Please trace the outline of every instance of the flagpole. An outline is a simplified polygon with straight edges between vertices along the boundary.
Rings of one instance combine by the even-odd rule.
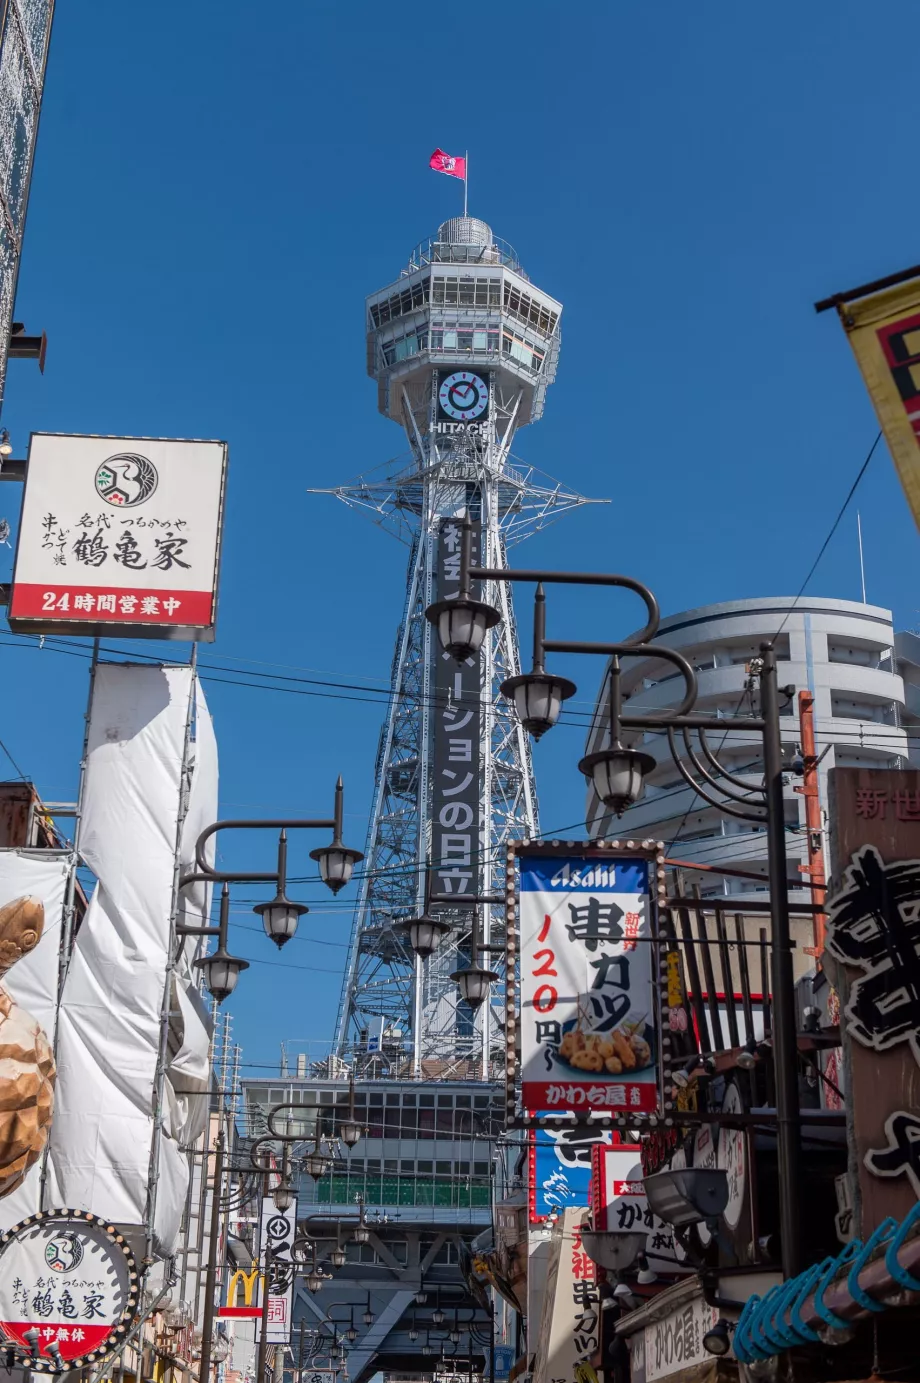
[[[464,202],[463,215],[466,219],[468,212],[468,169],[469,157],[468,150],[465,154],[464,167]]]

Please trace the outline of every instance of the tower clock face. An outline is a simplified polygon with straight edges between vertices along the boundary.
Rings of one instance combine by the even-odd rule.
[[[444,377],[440,383],[438,397],[441,411],[456,422],[471,422],[481,418],[486,411],[489,401],[489,385],[480,375],[467,371],[456,371]]]

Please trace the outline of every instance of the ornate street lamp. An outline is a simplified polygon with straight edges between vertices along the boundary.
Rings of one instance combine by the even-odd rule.
[[[545,596],[542,582],[536,590],[534,618],[534,647],[532,672],[504,680],[500,688],[503,695],[513,703],[519,719],[525,729],[537,739],[557,723],[563,702],[575,694],[577,687],[570,680],[545,672],[543,647],[545,639]]]
[[[427,959],[438,950],[444,938],[451,930],[451,925],[442,919],[430,915],[426,910],[421,916],[397,923],[393,927],[394,932],[406,937],[414,953],[422,959]]]
[[[253,911],[261,917],[266,934],[280,949],[295,935],[300,917],[309,911],[307,906],[290,900],[286,897],[287,833],[283,828],[279,836],[278,859],[278,891],[272,900],[254,905]]]
[[[365,1130],[361,1124],[357,1121],[355,1113],[355,1101],[354,1076],[352,1075],[349,1082],[349,1103],[348,1116],[339,1124],[338,1136],[348,1149],[355,1147],[360,1140]]]
[[[343,791],[341,776],[336,784],[334,817],[330,819],[250,820],[223,820],[212,823],[198,837],[195,847],[195,870],[182,876],[179,881],[180,888],[199,882],[223,884],[220,925],[216,928],[176,925],[175,932],[180,940],[193,936],[217,937],[218,943],[215,953],[193,962],[202,972],[208,992],[220,1003],[233,992],[241,972],[250,963],[230,954],[227,949],[227,931],[229,907],[227,886],[232,883],[270,883],[275,885],[277,895],[268,902],[256,905],[254,911],[261,916],[266,933],[280,948],[295,934],[299,917],[308,911],[305,905],[291,901],[286,895],[287,829],[333,829],[333,843],[311,853],[311,857],[319,861],[321,878],[333,892],[338,892],[350,879],[355,862],[363,858],[361,853],[342,845]],[[218,832],[227,829],[279,829],[278,866],[275,872],[225,872],[214,869],[206,858],[207,843]]]
[[[426,619],[436,627],[442,648],[460,664],[477,655],[482,645],[486,632],[500,621],[501,615],[494,607],[471,598],[469,577],[472,543],[472,526],[467,517],[461,530],[461,575],[460,588],[456,598],[439,602],[428,607],[425,612]]]
[[[364,858],[362,852],[343,846],[341,838],[343,818],[343,787],[341,776],[337,782],[335,798],[335,815],[333,829],[333,841],[331,845],[313,850],[310,855],[319,865],[321,879],[335,895],[350,881],[355,864]]]
[[[320,1137],[317,1135],[313,1150],[305,1155],[302,1161],[303,1170],[314,1180],[318,1180],[328,1172],[332,1164],[332,1159],[323,1151]]]
[[[218,928],[206,927],[195,928],[182,926],[176,928],[177,936],[181,938],[189,935],[212,936],[217,938],[217,949],[212,953],[193,962],[193,967],[201,971],[208,991],[219,1005],[235,990],[239,976],[249,965],[248,961],[231,955],[227,950],[227,937],[229,921],[229,887],[224,883],[221,896]]]

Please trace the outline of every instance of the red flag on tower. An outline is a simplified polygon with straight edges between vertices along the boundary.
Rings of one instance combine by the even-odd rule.
[[[465,157],[450,155],[440,149],[436,149],[429,159],[430,169],[464,180],[466,179],[466,169],[467,161]]]

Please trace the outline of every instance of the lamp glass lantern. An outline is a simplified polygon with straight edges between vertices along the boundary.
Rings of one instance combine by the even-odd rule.
[[[339,1137],[344,1144],[349,1148],[353,1148],[360,1140],[363,1134],[363,1127],[354,1120],[349,1118],[342,1123],[339,1129]]]
[[[295,1187],[283,1180],[272,1192],[272,1199],[275,1207],[280,1214],[285,1214],[296,1203],[297,1195]]]
[[[309,911],[308,906],[288,900],[282,888],[272,900],[255,905],[253,911],[261,917],[265,933],[280,949],[295,935],[300,917]]]
[[[346,1261],[346,1252],[344,1248],[338,1246],[330,1252],[329,1257],[330,1262],[334,1268],[338,1269],[344,1266]]]
[[[346,847],[336,840],[330,845],[317,848],[310,852],[310,857],[318,863],[320,876],[324,884],[335,894],[348,884],[352,876],[355,864],[364,858],[362,852]]]
[[[362,1320],[366,1327],[370,1327],[374,1322],[374,1314],[369,1307],[363,1314]]]
[[[624,747],[616,743],[610,747],[585,756],[580,760],[578,768],[592,784],[600,801],[618,816],[639,800],[644,789],[644,779],[656,766],[656,760],[649,754]]]
[[[200,970],[204,978],[205,986],[210,994],[219,1005],[232,994],[242,971],[249,967],[249,962],[229,954],[223,945],[219,944],[217,950],[207,956],[193,962],[194,967]]]
[[[313,1180],[318,1180],[327,1173],[331,1164],[331,1159],[317,1147],[312,1152],[305,1154],[302,1164],[304,1170]]]
[[[473,1010],[478,1009],[488,996],[491,984],[499,978],[497,973],[483,968],[477,965],[472,965],[463,969],[453,972],[450,977],[457,983],[462,997]]]
[[[432,1323],[437,1326],[439,1326],[443,1324],[445,1320],[445,1313],[439,1305],[432,1314]]]
[[[344,1332],[344,1337],[349,1343],[353,1343],[357,1340],[358,1332],[356,1328],[351,1324]]]
[[[501,621],[500,612],[492,606],[462,594],[458,598],[439,602],[428,607],[425,612],[426,619],[436,627],[441,648],[460,663],[478,655],[487,632]]]
[[[451,930],[450,924],[442,919],[423,913],[420,917],[397,923],[393,930],[406,937],[414,953],[422,959],[427,959],[438,950],[444,938]]]
[[[575,694],[578,687],[568,679],[536,670],[505,680],[500,686],[501,693],[512,702],[521,725],[537,740],[557,723],[563,702]]]
[[[308,1290],[314,1294],[320,1290],[324,1281],[324,1276],[314,1269],[306,1276],[305,1280]]]
[[[360,1223],[352,1230],[352,1237],[357,1244],[366,1244],[370,1241],[371,1231],[365,1224]]]

